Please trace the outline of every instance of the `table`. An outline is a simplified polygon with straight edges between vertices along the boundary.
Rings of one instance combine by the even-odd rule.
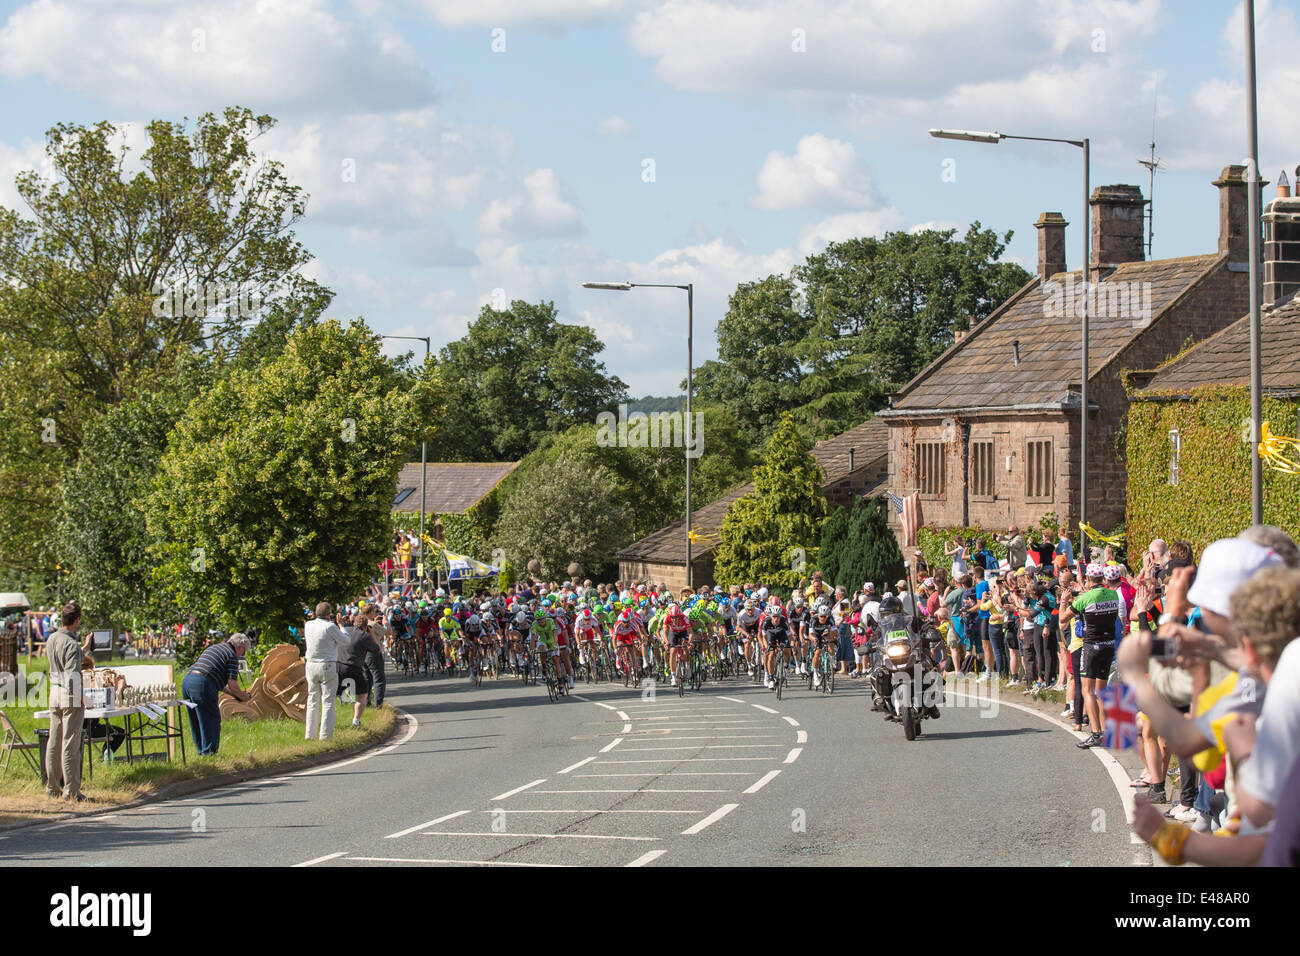
[[[83,711],[83,744],[90,753],[92,758],[88,762],[88,777],[93,780],[93,742],[90,737],[86,735],[86,728],[84,722],[93,719],[103,719],[107,721],[113,718],[120,717],[127,718],[124,722],[127,738],[130,738],[129,716],[138,712],[138,707],[123,708],[116,707],[112,708],[88,708]],[[111,734],[106,736],[104,745],[101,749],[101,756],[107,751],[109,761],[112,761],[112,752],[109,746],[111,739]],[[33,718],[48,720],[51,716],[51,710],[43,710],[34,713]]]
[[[179,740],[183,765],[187,763],[184,728],[178,714],[174,724],[170,718],[170,710],[181,707],[186,712],[194,710],[196,704],[179,698],[166,701],[147,702],[135,706],[133,710],[136,716],[136,729],[132,733],[130,715],[126,719],[128,733],[126,739],[128,763],[133,762],[132,743],[139,743],[141,757],[145,756],[145,743],[150,740],[162,740],[167,742],[168,757],[174,751],[170,741]],[[192,712],[188,718],[194,720]]]

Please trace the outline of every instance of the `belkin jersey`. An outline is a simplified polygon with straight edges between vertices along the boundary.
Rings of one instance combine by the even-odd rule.
[[[1072,602],[1073,609],[1083,616],[1083,638],[1085,643],[1101,643],[1115,640],[1115,623],[1120,611],[1120,596],[1115,590],[1104,587],[1095,587],[1081,595]]]

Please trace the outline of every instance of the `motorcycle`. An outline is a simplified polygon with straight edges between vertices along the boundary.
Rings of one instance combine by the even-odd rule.
[[[942,640],[938,633],[931,628],[921,640],[914,641],[907,630],[894,630],[883,635],[879,643],[880,659],[879,666],[890,680],[890,694],[883,699],[883,705],[889,717],[902,723],[906,740],[911,741],[921,734],[920,725],[923,719],[936,719],[940,716],[938,704],[943,692],[942,675],[929,658],[929,647],[936,640]]]

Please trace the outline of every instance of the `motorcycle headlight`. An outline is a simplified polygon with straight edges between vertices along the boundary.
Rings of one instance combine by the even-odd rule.
[[[910,645],[906,643],[895,643],[890,645],[886,649],[886,655],[892,659],[897,660],[906,658],[910,652]]]

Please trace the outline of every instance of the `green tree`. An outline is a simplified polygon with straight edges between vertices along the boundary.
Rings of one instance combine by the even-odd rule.
[[[342,601],[358,595],[389,548],[393,488],[407,448],[421,439],[441,411],[440,387],[432,362],[412,378],[382,356],[380,339],[358,320],[345,328],[334,319],[295,331],[277,357],[224,377],[190,405],[170,435],[146,509],[151,554],[158,566],[157,575],[182,609],[228,628],[256,625],[270,635],[281,635],[292,621],[300,621],[303,607],[323,599]]]
[[[880,593],[905,575],[904,559],[895,537],[888,526],[881,498],[870,499],[858,498],[848,513],[842,534],[835,546],[840,559],[834,574],[823,564],[824,577],[835,584],[845,586],[851,593],[868,581],[876,583]]]
[[[232,107],[219,116],[204,114],[189,131],[181,124],[154,120],[145,129],[149,146],[137,157],[129,157],[121,131],[109,123],[57,125],[47,133],[46,153],[52,176],[23,171],[15,185],[28,213],[0,208],[0,521],[7,532],[0,541],[0,565],[46,569],[54,563],[49,548],[61,473],[76,463],[87,427],[107,408],[171,381],[185,357],[199,350],[219,358],[236,354],[267,318],[279,339],[288,331],[284,319],[318,312],[328,293],[299,272],[310,257],[291,231],[304,212],[306,195],[288,181],[279,163],[258,158],[253,142],[275,124],[271,118]]]
[[[536,447],[544,435],[561,431],[579,422],[594,422],[597,413],[626,398],[626,385],[616,377],[607,375],[598,357],[605,347],[588,327],[559,323],[553,302],[535,304],[516,299],[505,311],[485,306],[464,337],[442,348],[439,362],[448,390],[445,429],[437,448],[441,460],[460,461],[519,460]]]
[[[607,469],[572,454],[563,454],[556,460],[539,467],[527,487],[527,494],[514,494],[504,503],[496,535],[510,565],[521,569],[534,559],[541,563],[544,577],[564,577],[569,563],[577,561],[588,575],[600,576],[610,569],[612,556],[623,539],[631,512],[614,487],[614,476]]]
[[[821,489],[825,477],[795,425],[793,414],[787,413],[780,418],[753,474],[755,490],[734,501],[724,518],[716,554],[715,576],[720,582],[761,581],[766,584],[790,587],[806,576],[817,563],[817,545],[830,508]]]
[[[831,585],[842,584],[843,547],[849,526],[849,510],[842,506],[837,506],[823,525],[818,552],[818,565],[823,574],[824,580]]]

